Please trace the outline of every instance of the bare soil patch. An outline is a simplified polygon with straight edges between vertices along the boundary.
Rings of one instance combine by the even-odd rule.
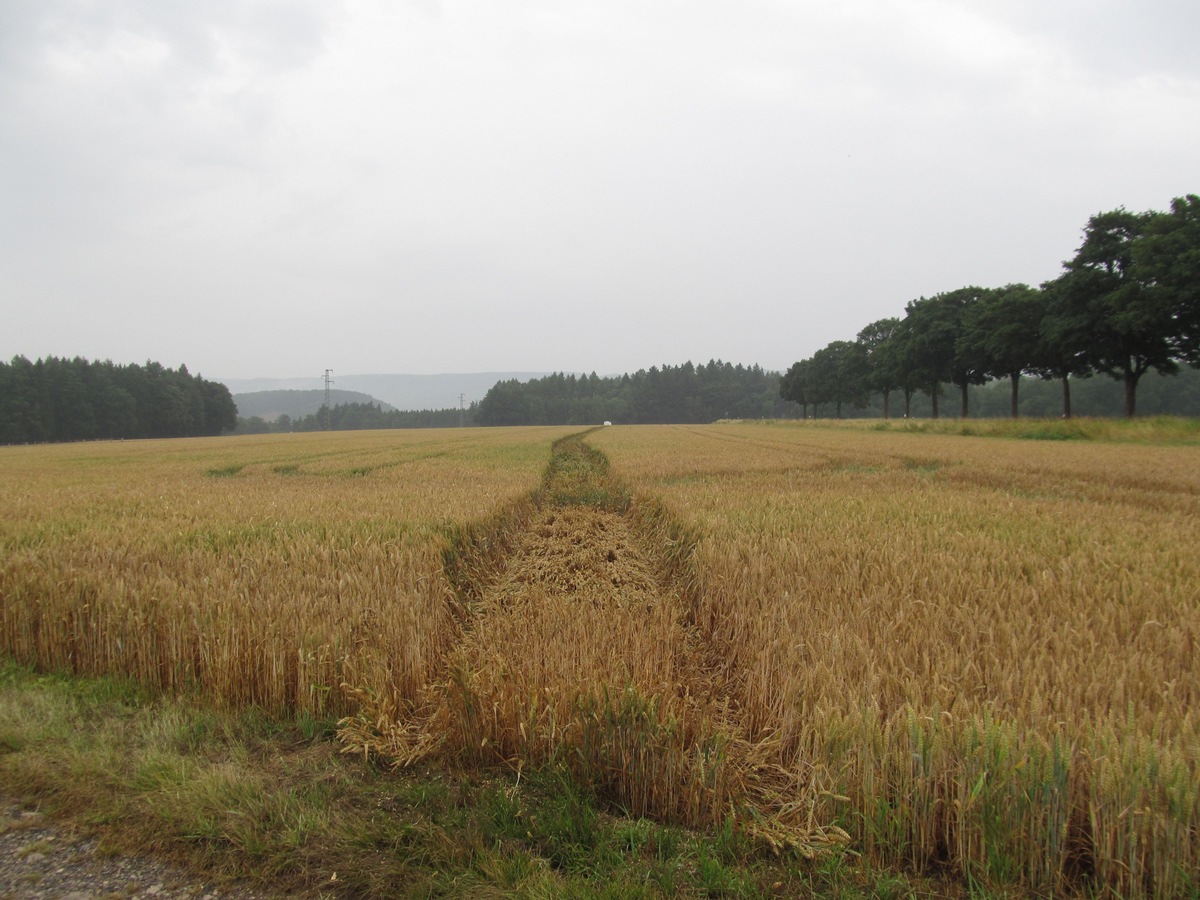
[[[0,798],[0,898],[75,900],[150,897],[162,900],[264,900],[281,895],[200,881],[192,874],[149,857],[132,855],[116,855],[106,852],[100,839],[80,833],[69,826],[56,823],[40,812],[23,808]]]

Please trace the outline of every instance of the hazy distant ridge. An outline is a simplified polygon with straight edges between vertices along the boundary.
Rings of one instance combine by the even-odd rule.
[[[257,416],[267,421],[272,421],[285,414],[294,419],[317,413],[325,402],[324,388],[315,390],[271,390],[232,394],[240,416],[246,418]],[[330,406],[336,406],[341,404],[358,403],[377,405],[387,412],[395,408],[366,393],[345,390],[330,390]]]
[[[480,373],[424,375],[389,374],[363,375],[334,375],[335,390],[357,391],[368,394],[399,410],[449,409],[459,406],[462,394],[467,406],[482,399],[497,382],[515,379],[524,382],[551,374],[544,372],[486,372]],[[265,391],[288,390],[324,390],[322,376],[300,378],[217,379],[236,395]]]

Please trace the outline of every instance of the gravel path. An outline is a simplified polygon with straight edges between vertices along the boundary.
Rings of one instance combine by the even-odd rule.
[[[267,899],[278,895],[198,882],[195,876],[147,857],[106,855],[97,852],[98,840],[77,835],[67,827],[55,824],[41,813],[28,811],[0,797],[0,900],[23,898],[55,898],[59,900],[112,900],[141,897],[162,900],[236,900]]]

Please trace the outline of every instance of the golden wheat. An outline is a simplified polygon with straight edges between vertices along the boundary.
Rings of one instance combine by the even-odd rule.
[[[347,735],[400,761],[441,753],[529,766],[564,757],[630,810],[711,824],[742,801],[775,818],[759,826],[761,836],[837,838],[842,825],[871,859],[918,868],[951,867],[972,881],[1049,891],[1108,888],[1123,894],[1182,894],[1200,885],[1200,662],[1200,450],[1184,444],[1053,443],[863,428],[736,424],[705,427],[602,429],[587,439],[609,455],[617,479],[593,467],[563,488],[552,475],[535,491],[553,440],[571,429],[365,433],[0,449],[0,639],[6,652],[45,668],[129,674],[161,689],[198,689],[218,703],[317,713],[356,713]]]
[[[345,681],[407,695],[419,690],[453,641],[452,595],[443,564],[460,529],[535,488],[557,430],[465,430],[303,435],[2,448],[0,458],[6,474],[0,492],[0,643],[17,659],[46,668],[85,673],[122,673],[163,689],[199,689],[217,703],[328,715],[355,708],[338,688]]]
[[[869,853],[921,867],[949,862],[977,877],[1022,878],[1041,888],[1058,888],[1088,873],[1121,891],[1172,893],[1198,881],[1200,663],[1194,651],[1200,630],[1200,452],[1190,446],[1065,444],[775,425],[608,429],[592,438],[635,489],[655,495],[701,537],[694,552],[699,627],[725,656],[748,733],[778,732],[781,764],[822,769],[848,802],[829,800],[823,811],[848,827]]]

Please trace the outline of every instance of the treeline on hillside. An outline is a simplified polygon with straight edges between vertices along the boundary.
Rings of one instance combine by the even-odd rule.
[[[323,406],[315,413],[294,418],[285,414],[270,422],[256,416],[238,419],[236,433],[245,434],[300,432],[327,430],[357,430],[452,427],[475,424],[476,403],[467,409],[448,409],[411,411],[383,410],[379,405],[371,403],[347,403],[335,405],[331,408]]]
[[[269,421],[286,414],[292,419],[301,418],[313,413],[324,405],[332,406],[361,403],[374,405],[386,411],[395,408],[363,392],[333,389],[327,393],[320,389],[296,390],[285,389],[235,393],[233,397],[240,417],[247,418],[258,416]]]
[[[216,435],[235,428],[238,412],[227,387],[189,374],[185,366],[173,371],[155,362],[127,365],[50,357],[32,362],[20,355],[8,363],[0,363],[0,444]]]
[[[1020,283],[998,288],[967,287],[909,301],[903,318],[887,318],[868,324],[853,341],[837,340],[792,366],[781,381],[781,396],[799,403],[807,416],[809,406],[829,405],[840,418],[846,408],[864,408],[872,394],[880,396],[885,416],[890,414],[890,395],[897,391],[903,398],[905,415],[910,415],[913,395],[920,391],[929,397],[931,415],[937,418],[942,384],[959,390],[961,416],[969,415],[970,386],[1006,378],[1010,386],[1009,414],[1020,414],[1019,382],[1025,374],[1061,382],[1061,415],[1072,415],[1071,378],[1106,375],[1122,383],[1125,415],[1136,414],[1138,385],[1147,373],[1175,374],[1185,365],[1200,366],[1200,197],[1191,195],[1173,200],[1170,211],[1135,213],[1120,209],[1090,217],[1082,243],[1059,277],[1036,288]]]
[[[479,402],[476,420],[479,425],[546,425],[598,423],[608,421],[623,423],[702,423],[724,418],[774,418],[795,417],[799,407],[779,397],[780,374],[768,372],[757,366],[748,367],[715,360],[698,366],[688,362],[680,366],[656,367],[621,376],[601,378],[594,373],[586,376],[556,374],[522,383],[516,380],[500,381]]]

